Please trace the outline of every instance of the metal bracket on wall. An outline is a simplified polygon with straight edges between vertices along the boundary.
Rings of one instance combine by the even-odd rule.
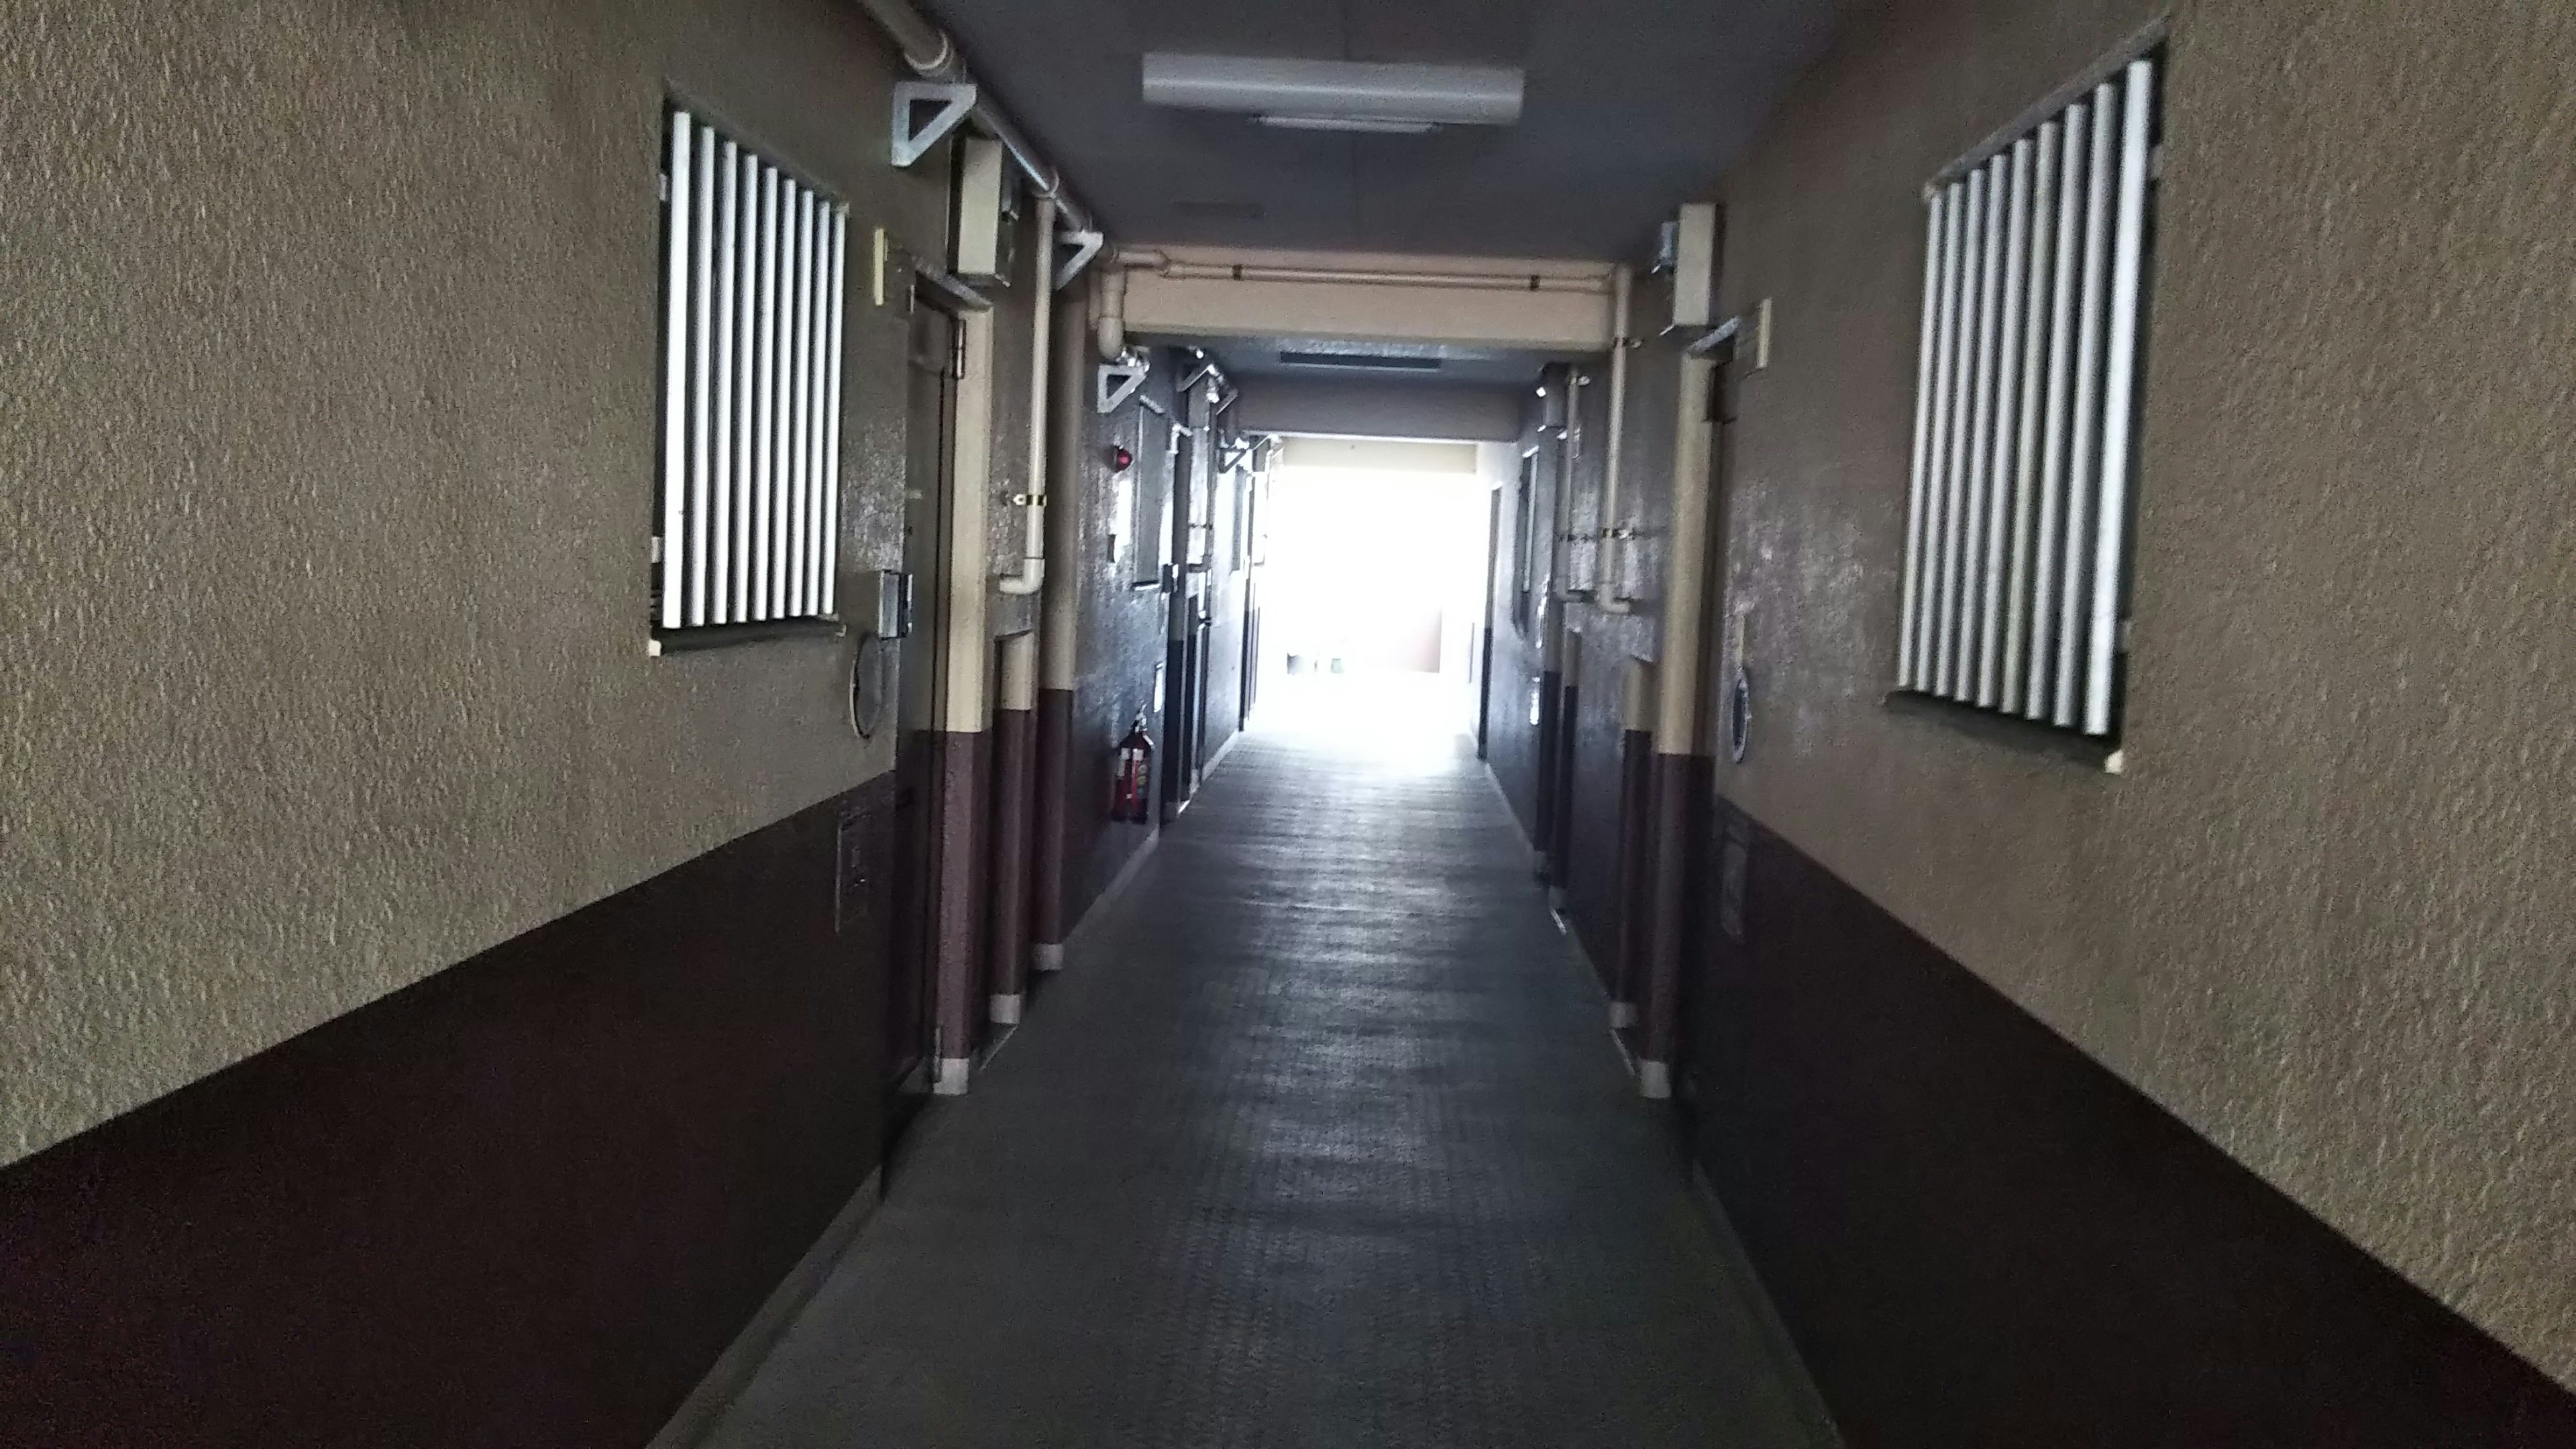
[[[1145,359],[1131,356],[1099,364],[1096,371],[1095,404],[1097,414],[1106,415],[1113,412],[1137,392],[1148,376],[1149,366]]]
[[[897,83],[893,90],[890,152],[893,164],[899,168],[909,168],[948,135],[966,118],[978,100],[978,88],[972,83],[910,80]],[[920,119],[918,107],[937,106],[925,122]]]
[[[1071,256],[1058,262],[1054,286],[1059,290],[1072,281],[1098,256],[1105,242],[1105,233],[1097,230],[1070,230],[1059,233],[1058,243],[1071,249]]]

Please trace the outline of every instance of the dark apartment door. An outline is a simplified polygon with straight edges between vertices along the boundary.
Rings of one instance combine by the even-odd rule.
[[[893,934],[888,975],[884,1047],[891,1130],[926,1093],[933,1022],[934,932],[932,926],[935,835],[932,776],[938,765],[934,733],[943,614],[941,602],[954,384],[958,373],[958,328],[952,315],[916,297],[909,322],[904,568],[913,580],[911,627],[899,650],[900,686]]]
[[[1498,488],[1489,493],[1489,532],[1483,609],[1476,652],[1477,662],[1475,684],[1477,695],[1476,752],[1479,759],[1488,758],[1490,716],[1493,693],[1491,681],[1496,593],[1499,580],[1500,540],[1503,491]]]

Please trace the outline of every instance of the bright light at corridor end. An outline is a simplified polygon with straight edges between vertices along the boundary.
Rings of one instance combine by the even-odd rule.
[[[1411,135],[1445,125],[1507,125],[1518,121],[1523,102],[1524,72],[1514,67],[1311,60],[1147,52],[1142,61],[1142,95],[1148,105],[1249,114],[1269,127]]]

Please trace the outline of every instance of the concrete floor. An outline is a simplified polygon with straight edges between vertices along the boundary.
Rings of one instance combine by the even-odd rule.
[[[1603,1002],[1528,878],[1528,851],[1479,765],[1446,729],[1353,731],[1362,714],[1311,697],[1239,743],[1124,896],[1089,927],[1023,1027],[963,1098],[941,1105],[917,1130],[879,1212],[705,1442],[724,1449],[758,1446],[1785,1445],[1818,1443],[1657,1123],[1633,1092],[1605,1028]]]

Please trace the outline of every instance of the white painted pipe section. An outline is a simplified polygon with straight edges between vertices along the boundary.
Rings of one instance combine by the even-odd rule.
[[[1018,571],[1003,576],[996,585],[1005,596],[1026,596],[1040,593],[1046,576],[1046,518],[1049,499],[1048,464],[1049,403],[1054,305],[1054,256],[1057,210],[1054,201],[1041,199],[1037,206],[1035,233],[1035,285],[1032,301],[1030,376],[1024,547]]]
[[[2143,256],[2153,62],[2142,58],[2129,64],[2124,82],[2117,230],[2111,288],[2108,369],[2104,389],[2104,455],[2096,531],[2084,730],[2098,737],[2110,731],[2131,452]]]
[[[1710,513],[1713,425],[1708,415],[1716,364],[1706,358],[1681,358],[1672,467],[1671,536],[1661,630],[1656,753],[1685,756],[1698,751],[1700,677],[1710,556]]]
[[[1128,350],[1124,327],[1124,316],[1127,282],[1124,267],[1114,266],[1099,272],[1095,296],[1097,347],[1102,361],[1117,361],[1126,357]]]
[[[1507,125],[1518,120],[1523,102],[1523,73],[1518,68],[1448,64],[1398,63],[1214,55],[1151,51],[1141,58],[1141,96],[1146,105],[1289,118],[1314,118],[1437,124]]]
[[[1595,607],[1605,612],[1628,613],[1633,602],[1620,591],[1625,553],[1619,510],[1631,336],[1633,269],[1622,263],[1612,274],[1612,337],[1609,361],[1607,436],[1596,555]]]
[[[2099,405],[2103,340],[2103,308],[2107,292],[2116,87],[2107,81],[2095,90],[2087,189],[2084,266],[2080,300],[2068,523],[2061,594],[2054,724],[2071,728],[2076,724],[2085,610],[2090,601],[2085,568],[2091,559],[2092,509],[2099,480]]]
[[[1918,347],[1918,393],[1909,484],[1906,558],[1900,597],[1900,636],[1897,681],[1900,688],[1917,688],[1916,655],[1920,634],[1918,613],[1923,581],[1923,558],[1935,392],[1935,362],[1939,347],[1941,285],[1945,272],[1945,219],[1949,204],[1948,191],[1934,192],[1927,205],[1927,229],[1922,311]]]
[[[962,366],[953,393],[948,539],[944,573],[945,623],[936,728],[955,733],[981,732],[987,727],[987,679],[992,667],[989,613],[988,525],[992,483],[993,363],[994,313],[985,309],[960,316]]]

